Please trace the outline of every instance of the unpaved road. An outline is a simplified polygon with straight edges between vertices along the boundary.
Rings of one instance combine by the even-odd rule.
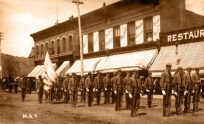
[[[140,116],[131,118],[129,110],[114,111],[114,105],[110,104],[111,105],[106,105],[102,104],[99,106],[94,105],[93,107],[89,107],[85,104],[79,103],[77,107],[73,107],[69,104],[59,103],[53,104],[49,103],[37,104],[37,96],[35,93],[31,94],[27,94],[25,102],[22,102],[21,99],[20,94],[11,94],[4,92],[0,92],[0,124],[83,124],[115,124],[166,124],[204,124],[204,111],[202,110],[198,112],[194,113],[190,113],[183,115],[178,116],[174,115],[168,118],[162,116],[162,99],[156,98],[154,99],[153,104],[154,107],[150,109],[146,107],[146,98],[142,98],[141,103],[141,108],[139,111]],[[200,107],[204,109],[204,101],[202,98]],[[175,110],[173,107],[172,109],[173,113]],[[125,104],[122,105],[125,106]]]

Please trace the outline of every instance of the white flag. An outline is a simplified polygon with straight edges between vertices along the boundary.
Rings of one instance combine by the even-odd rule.
[[[44,65],[44,73],[42,75],[43,80],[44,84],[44,88],[46,91],[50,89],[53,83],[53,81],[54,83],[56,78],[57,78],[54,67],[52,63],[49,55],[47,51],[45,58]]]

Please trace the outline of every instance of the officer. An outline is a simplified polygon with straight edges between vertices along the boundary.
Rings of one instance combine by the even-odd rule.
[[[39,104],[42,104],[43,96],[43,91],[44,91],[43,87],[44,85],[43,80],[41,76],[38,76],[38,78],[36,82],[36,87],[38,95],[38,100]]]
[[[105,97],[104,104],[109,104],[110,102],[111,86],[112,88],[110,76],[108,72],[104,78],[104,82],[103,80],[104,84],[104,95]]]
[[[112,99],[111,103],[114,104],[115,102],[115,98],[114,87],[116,76],[116,72],[113,72],[113,77],[111,79],[111,95]]]
[[[20,82],[19,80],[21,91],[22,101],[24,101],[26,96],[26,90],[27,86],[26,79],[24,76],[20,79]]]
[[[202,92],[200,79],[199,70],[198,68],[195,68],[195,73],[192,74],[193,88],[193,92],[192,90],[193,96],[193,111],[195,111],[195,112],[199,110],[200,95],[201,91]]]
[[[166,70],[161,74],[160,85],[162,91],[163,97],[163,116],[165,117],[170,116],[171,99],[172,85],[172,81],[171,68],[171,64],[166,64]]]
[[[177,69],[177,73],[173,76],[173,87],[175,88],[173,88],[175,92],[174,93],[176,98],[175,102],[176,100],[176,104],[175,105],[177,114],[179,115],[183,114],[183,113],[182,109],[184,96],[185,86],[183,79],[184,79],[184,72],[182,67],[178,67]]]
[[[93,87],[93,77],[90,72],[89,74],[88,72],[88,75],[85,81],[85,84],[86,90],[88,94],[87,93],[88,101],[88,105],[89,107],[93,105],[92,104],[93,99],[92,101]]]
[[[130,98],[132,98],[131,106],[132,104],[131,111],[131,117],[137,116],[137,112],[139,108],[140,104],[140,96],[142,93],[142,84],[140,80],[138,75],[138,71],[134,71],[131,77],[130,78],[131,83],[129,84],[131,84],[131,88],[132,90],[130,94],[129,95]]]
[[[101,92],[104,87],[103,80],[102,76],[101,76],[100,72],[97,72],[97,75],[94,79],[94,86],[96,94],[96,101],[98,106],[100,103],[100,98],[101,100],[100,96],[101,98]]]
[[[131,108],[130,103],[131,105],[131,99],[129,98],[129,94],[131,91],[131,81],[130,76],[131,76],[130,72],[126,72],[126,77],[123,79],[125,92],[126,104],[126,108],[127,110]]]
[[[123,92],[123,81],[121,75],[122,71],[121,73],[121,70],[118,70],[117,72],[117,76],[115,78],[115,83],[113,89],[114,87],[115,98],[116,102],[115,100],[115,111],[117,111],[121,110],[122,106],[122,102]]]
[[[85,81],[86,77],[83,75],[82,77],[81,75],[80,83],[81,97],[81,102],[84,102],[85,104],[86,100],[86,92]]]
[[[59,79],[57,78],[55,83],[54,86],[54,96],[56,101],[59,101],[60,99],[60,90]]]
[[[72,75],[70,79],[69,80],[69,86],[71,93],[71,101],[72,105],[76,106],[77,100],[77,89],[78,87],[76,79],[76,74],[74,73],[72,73]]]
[[[186,89],[184,93],[184,100],[185,98],[184,102],[185,108],[184,106],[184,111],[185,113],[190,112],[190,106],[192,93],[193,87],[193,85],[191,73],[192,68],[188,67],[187,70],[187,71],[184,76],[184,79],[183,80],[185,85],[185,89]]]
[[[64,80],[63,81],[64,97],[64,101],[65,103],[69,103],[70,101],[69,87],[69,74],[66,74],[66,76]]]
[[[152,108],[153,92],[154,90],[154,85],[152,77],[152,73],[150,72],[148,72],[148,76],[145,80],[144,86],[146,90],[147,96],[147,103],[149,108]]]

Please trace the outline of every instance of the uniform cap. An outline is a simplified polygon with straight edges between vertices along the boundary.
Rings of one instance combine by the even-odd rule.
[[[195,70],[199,70],[199,68],[195,68]]]
[[[192,69],[192,67],[188,67],[185,69]]]
[[[167,62],[166,67],[172,67],[172,66],[169,62],[168,64]]]
[[[176,69],[181,70],[182,70],[184,69],[180,66]]]

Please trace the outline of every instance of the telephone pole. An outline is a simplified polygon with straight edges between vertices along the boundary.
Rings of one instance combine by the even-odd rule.
[[[2,51],[2,44],[1,43],[3,39],[3,34],[4,33],[0,32],[0,79],[2,79],[2,55],[1,57],[2,53],[1,55]]]
[[[78,15],[78,20],[79,34],[80,49],[80,62],[81,76],[83,76],[84,69],[83,58],[83,49],[82,36],[81,25],[80,14],[80,10],[79,5],[82,4],[83,4],[83,2],[79,0],[73,0],[72,3],[75,3],[77,5]]]

